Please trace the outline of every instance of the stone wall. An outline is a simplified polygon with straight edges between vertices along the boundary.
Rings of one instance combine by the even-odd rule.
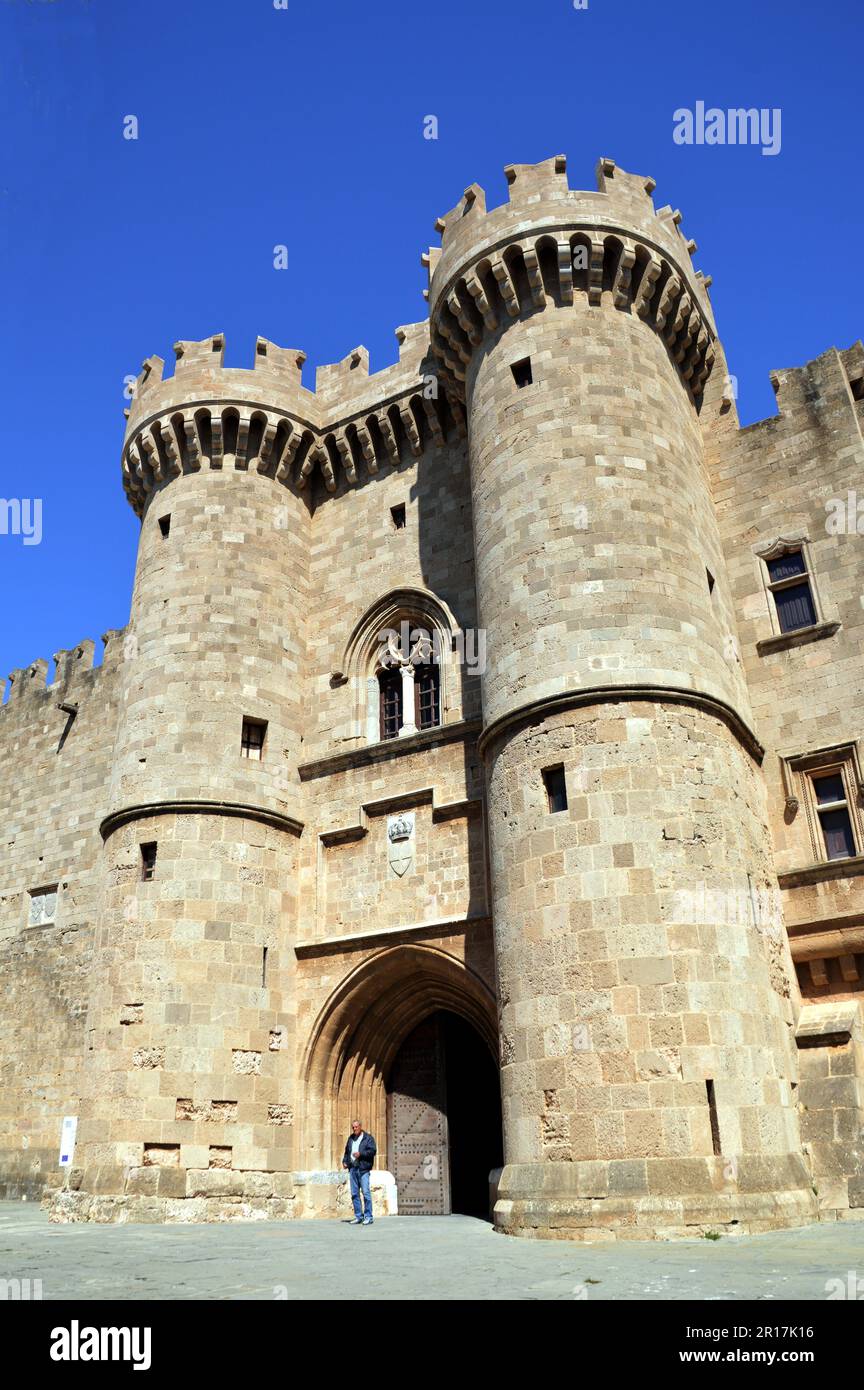
[[[515,734],[493,757],[489,806],[501,1012],[506,1163],[495,1218],[528,1234],[550,1225],[563,1235],[582,1238],[636,1236],[661,1224],[678,1231],[732,1222],[749,1229],[806,1216],[810,1199],[795,1110],[796,1061],[790,1045],[791,1005],[786,949],[779,920],[760,921],[753,913],[747,882],[770,883],[773,871],[766,847],[764,793],[757,768],[726,728],[700,711],[625,700],[612,706],[571,711]],[[551,763],[564,765],[568,810],[550,813],[539,769]]]
[[[78,1114],[94,934],[97,927],[101,841],[98,826],[106,808],[124,648],[122,632],[107,635],[103,665],[93,668],[93,642],[57,654],[52,683],[46,685],[47,661],[14,673],[8,702],[0,708],[0,803],[3,809],[3,853],[0,859],[0,973],[4,982],[0,1027],[0,1196],[35,1196],[44,1183],[57,1183],[61,1117]],[[51,887],[57,890],[55,915],[48,923],[31,925],[31,892]]]
[[[860,991],[863,958],[864,888],[860,803],[851,810],[858,823],[859,853],[857,861],[822,867],[801,785],[793,776],[785,786],[780,756],[804,754],[864,738],[862,670],[864,666],[864,488],[864,442],[862,438],[864,351],[859,343],[847,351],[829,350],[806,366],[773,373],[779,414],[741,430],[729,399],[723,404],[720,382],[715,383],[702,420],[718,518],[723,537],[744,666],[758,735],[766,748],[764,767],[784,913],[804,995],[820,998]],[[806,541],[820,623],[805,638],[784,639],[779,635],[759,553],[780,538]],[[839,532],[831,520],[840,502],[847,523]],[[799,805],[786,805],[791,792]]]
[[[375,1128],[387,1170],[387,1070],[410,1029],[436,1008],[458,1011],[500,1055],[507,1150],[496,1197],[499,1224],[520,1234],[638,1235],[725,1223],[756,1228],[805,1220],[814,1207],[799,1135],[793,1029],[800,1006],[776,883],[804,995],[834,1004],[861,991],[863,854],[840,866],[819,863],[806,810],[780,760],[860,739],[864,614],[860,531],[828,529],[826,502],[853,497],[864,464],[861,344],[776,376],[780,415],[740,431],[705,281],[672,208],[654,208],[652,182],[601,160],[596,191],[570,190],[563,156],[507,169],[508,201],[490,211],[477,184],[437,224],[443,245],[428,252],[430,321],[398,327],[399,361],[374,374],[361,346],[302,386],[303,354],[258,338],[251,369],[224,369],[222,335],[177,344],[173,377],[151,356],[140,375],[122,453],[123,487],[142,525],[129,629],[109,636],[104,667],[90,670],[91,643],[62,654],[47,689],[45,661],[17,673],[0,718],[0,787],[5,852],[0,870],[0,962],[6,982],[0,1030],[0,1191],[30,1196],[56,1181],[60,1118],[81,1116],[76,1166],[52,1208],[55,1219],[226,1220],[339,1212],[332,1175],[353,1116]],[[824,1211],[855,1210],[861,1184],[852,1133],[860,1109],[858,1041],[809,1043],[800,1035],[805,1148]],[[440,727],[381,742],[378,724],[380,633],[424,627],[442,655]],[[776,632],[760,552],[779,539],[806,540],[819,604],[818,630],[787,642]],[[268,724],[263,758],[241,757],[243,717]],[[550,810],[543,773],[562,767],[570,804]],[[55,915],[31,924],[31,893],[58,888]],[[155,873],[145,875],[142,845],[157,845]]]
[[[823,1218],[864,1219],[864,1027],[858,1002],[807,1004],[802,1010],[797,1029],[801,1077],[799,1092],[802,1137],[812,1173],[820,1212]]]

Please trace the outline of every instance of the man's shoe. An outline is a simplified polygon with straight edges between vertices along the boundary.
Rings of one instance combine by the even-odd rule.
[[[358,1226],[365,1223],[355,1216],[353,1219],[349,1220],[346,1224]]]
[[[362,1224],[370,1227],[373,1223],[373,1218],[365,1219],[364,1217]]]

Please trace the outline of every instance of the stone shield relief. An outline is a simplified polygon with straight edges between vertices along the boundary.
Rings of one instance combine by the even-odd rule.
[[[413,813],[404,813],[388,817],[387,827],[388,847],[388,860],[391,870],[400,878],[404,876],[411,866],[414,858],[415,832],[415,818]]]

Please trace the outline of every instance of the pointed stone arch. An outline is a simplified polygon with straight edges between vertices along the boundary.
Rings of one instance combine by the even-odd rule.
[[[380,634],[387,629],[399,630],[404,621],[429,631],[440,654],[440,721],[442,725],[450,721],[455,710],[458,684],[453,656],[454,639],[460,631],[459,625],[447,604],[429,591],[416,587],[401,587],[384,594],[372,604],[354,626],[344,649],[340,670],[333,674],[339,684],[349,683],[352,700],[352,717],[355,736],[369,742],[378,742],[377,709],[377,676],[376,655],[380,647]]]
[[[359,1118],[378,1140],[378,1168],[388,1167],[386,1088],[390,1068],[402,1042],[422,1020],[439,1009],[452,1012],[473,1025],[498,1063],[497,1009],[493,991],[474,970],[440,947],[429,944],[403,944],[384,948],[362,962],[340,983],[317,1017],[300,1066],[300,1106],[297,1167],[308,1171],[335,1167],[352,1118]]]

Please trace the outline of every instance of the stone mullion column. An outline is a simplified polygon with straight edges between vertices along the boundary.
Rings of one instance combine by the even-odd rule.
[[[400,671],[402,682],[402,723],[398,733],[400,737],[410,736],[418,732],[415,720],[415,671],[411,662],[403,662],[400,667]]]

